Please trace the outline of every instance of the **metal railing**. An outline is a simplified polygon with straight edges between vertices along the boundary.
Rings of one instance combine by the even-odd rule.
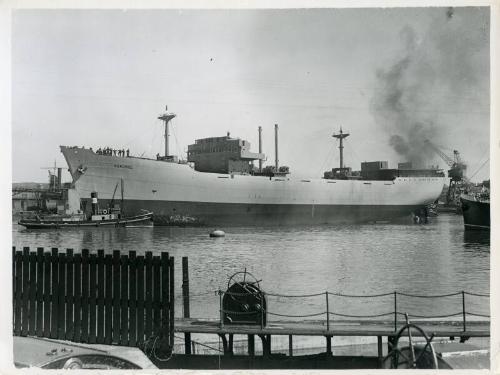
[[[329,331],[334,317],[361,319],[380,318],[389,316],[393,316],[394,327],[394,331],[397,331],[398,325],[398,316],[404,316],[406,313],[409,317],[421,319],[440,319],[461,316],[461,320],[464,333],[467,329],[467,316],[472,316],[486,318],[490,318],[490,315],[467,311],[466,306],[466,295],[482,298],[489,298],[490,294],[485,294],[462,291],[448,294],[432,295],[424,295],[412,294],[394,291],[395,292],[369,295],[355,295],[329,292],[327,291],[320,293],[296,295],[286,295],[261,291],[258,295],[262,298],[271,297],[287,298],[294,299],[324,296],[325,300],[325,310],[313,313],[296,315],[273,312],[268,309],[260,308],[260,314],[261,328],[265,327],[266,315],[289,318],[307,318],[324,316],[327,331]],[[406,312],[402,312],[398,310],[398,296],[416,299],[440,299],[460,296],[461,307],[461,311],[457,311],[450,314],[430,315],[424,315],[410,314]],[[331,297],[366,299],[382,298],[392,296],[394,309],[383,313],[375,314],[363,314],[359,315],[339,313],[334,310],[335,305],[332,302]],[[246,293],[236,293],[219,290],[214,293],[219,296],[219,311],[220,327],[224,327],[224,320],[225,314],[243,315],[248,314],[256,315],[256,311],[246,312],[226,310],[223,307],[223,296],[226,295],[243,297],[249,295]]]

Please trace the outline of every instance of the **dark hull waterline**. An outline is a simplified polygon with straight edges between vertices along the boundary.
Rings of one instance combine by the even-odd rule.
[[[413,212],[422,208],[422,205],[394,206],[385,205],[381,206],[371,205],[306,205],[274,204],[270,205],[197,202],[180,202],[137,200],[125,200],[126,211],[132,213],[141,208],[153,212],[153,220],[155,225],[205,226],[222,225],[230,226],[235,225],[297,225],[320,224],[340,224],[374,222],[381,221],[385,222],[412,216]],[[82,199],[84,205],[88,210],[91,205],[90,200]],[[106,200],[100,200],[101,205],[107,205]]]
[[[29,229],[52,229],[75,228],[88,228],[111,227],[120,227],[143,226],[151,225],[152,215],[151,213],[120,219],[115,219],[95,221],[88,220],[86,221],[73,221],[29,220],[21,220],[17,223]]]
[[[465,228],[469,230],[490,230],[490,202],[478,201],[465,197],[461,197],[462,210],[463,214]]]

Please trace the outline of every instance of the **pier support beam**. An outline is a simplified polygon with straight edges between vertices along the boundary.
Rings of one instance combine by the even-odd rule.
[[[189,290],[189,286],[188,257],[182,257],[182,273],[183,281],[182,285],[183,301],[183,318],[190,318],[190,311]],[[186,332],[184,335],[185,347],[185,354],[187,355],[191,354],[191,334]]]
[[[377,340],[378,356],[378,362],[379,368],[382,368],[383,364],[383,349],[382,336],[377,336]]]
[[[332,356],[332,349],[331,344],[332,336],[325,336],[326,338],[326,353],[328,356]]]
[[[271,352],[271,335],[269,334],[265,335],[259,335],[262,341],[263,355],[265,357],[270,356]]]
[[[292,357],[293,357],[293,335],[289,335],[289,356]]]
[[[221,338],[223,346],[223,349],[224,355],[233,355],[233,334],[229,334],[229,342],[225,334],[219,334],[220,339]]]
[[[248,354],[250,357],[254,357],[255,355],[255,337],[253,334],[249,334],[248,337]]]

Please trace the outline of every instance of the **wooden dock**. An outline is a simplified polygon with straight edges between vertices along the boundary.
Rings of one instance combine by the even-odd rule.
[[[174,331],[180,333],[230,334],[239,335],[271,335],[316,336],[378,336],[391,337],[396,334],[393,321],[357,320],[346,320],[330,322],[330,328],[328,329],[325,321],[282,321],[270,322],[264,327],[257,325],[221,325],[218,319],[213,320],[189,318],[175,318]],[[463,327],[463,321],[426,320],[412,321],[430,335],[434,333],[436,337],[490,337],[490,321],[469,321],[464,332]],[[401,321],[401,327],[405,322]]]
[[[381,365],[383,357],[383,349],[382,338],[387,336],[389,343],[398,333],[394,328],[394,321],[368,320],[346,320],[330,321],[328,327],[326,321],[280,321],[270,322],[264,326],[257,325],[221,324],[220,320],[214,320],[187,318],[176,318],[174,328],[176,333],[193,334],[198,333],[218,335],[222,339],[224,354],[233,355],[233,335],[248,335],[248,355],[255,356],[255,334],[262,340],[263,356],[271,355],[271,336],[276,335],[287,335],[289,339],[289,357],[293,356],[293,336],[324,336],[326,340],[326,353],[332,355],[331,340],[335,337],[348,336],[355,337],[377,337],[378,345],[378,358]],[[486,320],[478,321],[468,321],[464,331],[464,321],[440,320],[420,320],[411,322],[423,329],[428,336],[454,338],[459,338],[461,343],[472,337],[490,337],[490,322]],[[412,331],[412,336],[423,336],[417,331]],[[401,320],[401,328],[406,323]]]

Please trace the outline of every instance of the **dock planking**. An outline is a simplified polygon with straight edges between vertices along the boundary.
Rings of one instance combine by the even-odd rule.
[[[204,333],[208,334],[275,335],[322,336],[394,336],[398,333],[394,329],[394,321],[345,320],[332,322],[330,320],[328,330],[326,321],[282,321],[270,322],[264,327],[257,325],[221,325],[219,320],[212,320],[189,318],[175,318],[175,332],[182,333]],[[436,337],[490,337],[490,321],[469,321],[465,332],[462,321],[440,320],[428,321],[416,320],[411,323],[418,325],[429,335],[434,333]],[[418,336],[418,332],[411,333]]]

